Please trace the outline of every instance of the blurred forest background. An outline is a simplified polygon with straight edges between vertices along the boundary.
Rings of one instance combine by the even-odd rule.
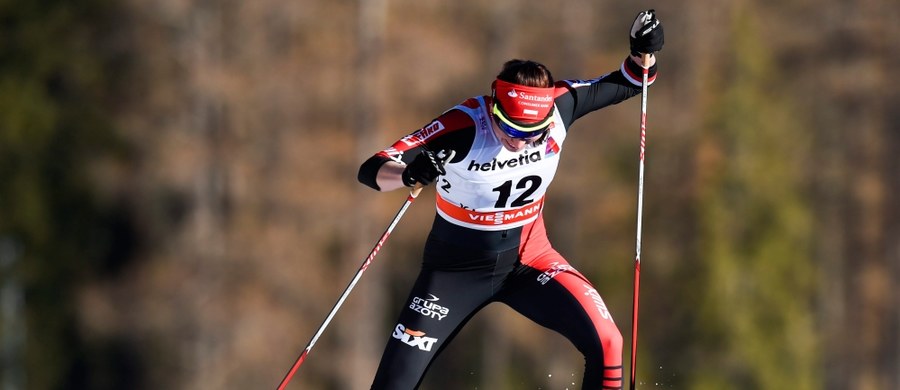
[[[1,0],[0,7],[0,383],[1,389],[274,389],[309,340],[404,199],[404,192],[378,193],[356,183],[356,171],[361,161],[465,98],[486,93],[503,60],[526,57],[546,63],[558,79],[595,77],[616,69],[627,54],[627,32],[637,11],[655,7],[665,27],[667,43],[659,57],[660,75],[649,96],[638,381],[643,389],[899,389],[900,381],[900,84],[891,72],[900,68],[900,4],[893,0],[666,1],[198,0]],[[558,250],[597,284],[629,344],[640,104],[637,97],[579,120],[546,205],[547,226]],[[295,389],[367,389],[417,267],[433,210],[433,189],[427,189],[403,220],[291,383]],[[431,368],[423,389],[580,389],[582,358],[567,341],[496,305],[482,311]]]

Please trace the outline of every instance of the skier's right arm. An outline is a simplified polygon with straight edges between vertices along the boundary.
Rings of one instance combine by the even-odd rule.
[[[378,169],[375,179],[375,183],[380,191],[389,191],[404,187],[411,187],[418,183],[424,185],[428,185],[436,179],[437,177],[446,173],[443,166],[443,160],[430,150],[423,150],[416,154],[414,160],[409,164],[402,164],[392,160],[384,162]]]
[[[458,110],[450,110],[422,128],[396,141],[392,146],[377,153],[365,161],[360,167],[357,179],[363,184],[380,191],[389,191],[405,187],[411,187],[417,183],[430,184],[438,175],[443,174],[442,162],[436,154],[440,151],[456,151],[456,161],[460,159],[468,152],[475,134],[473,122],[468,115]]]
[[[389,191],[404,187],[404,184],[402,178],[403,173],[407,167],[407,165],[391,160],[387,160],[378,169],[375,177],[374,186],[367,182],[363,181],[362,170],[361,166],[359,181],[379,191]]]

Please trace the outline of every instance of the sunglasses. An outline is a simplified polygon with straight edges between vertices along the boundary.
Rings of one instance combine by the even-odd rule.
[[[535,141],[541,137],[547,132],[547,128],[536,131],[527,132],[516,129],[510,126],[501,120],[495,120],[499,128],[507,135],[512,138],[517,140],[521,140],[531,142]]]
[[[536,141],[546,134],[550,124],[552,122],[552,118],[548,116],[542,123],[535,125],[540,129],[532,131],[520,125],[518,126],[514,126],[510,123],[508,123],[505,115],[498,101],[494,106],[491,113],[495,122],[502,131],[508,136],[514,139],[528,142],[532,142]]]

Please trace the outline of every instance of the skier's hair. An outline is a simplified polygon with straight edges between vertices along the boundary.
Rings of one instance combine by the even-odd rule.
[[[497,76],[498,79],[508,82],[526,86],[547,88],[553,86],[554,82],[551,72],[542,64],[529,60],[513,59],[506,62]]]

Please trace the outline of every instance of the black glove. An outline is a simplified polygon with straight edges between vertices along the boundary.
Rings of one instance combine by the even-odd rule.
[[[440,159],[434,152],[426,150],[415,157],[415,158],[405,169],[402,173],[402,180],[405,186],[411,187],[420,182],[423,186],[431,183],[440,175],[446,174],[444,167],[444,161],[450,158]]]
[[[630,45],[631,55],[638,56],[645,53],[650,54],[661,50],[664,43],[664,33],[662,25],[656,17],[654,9],[651,9],[638,14],[634,21],[630,31]]]

